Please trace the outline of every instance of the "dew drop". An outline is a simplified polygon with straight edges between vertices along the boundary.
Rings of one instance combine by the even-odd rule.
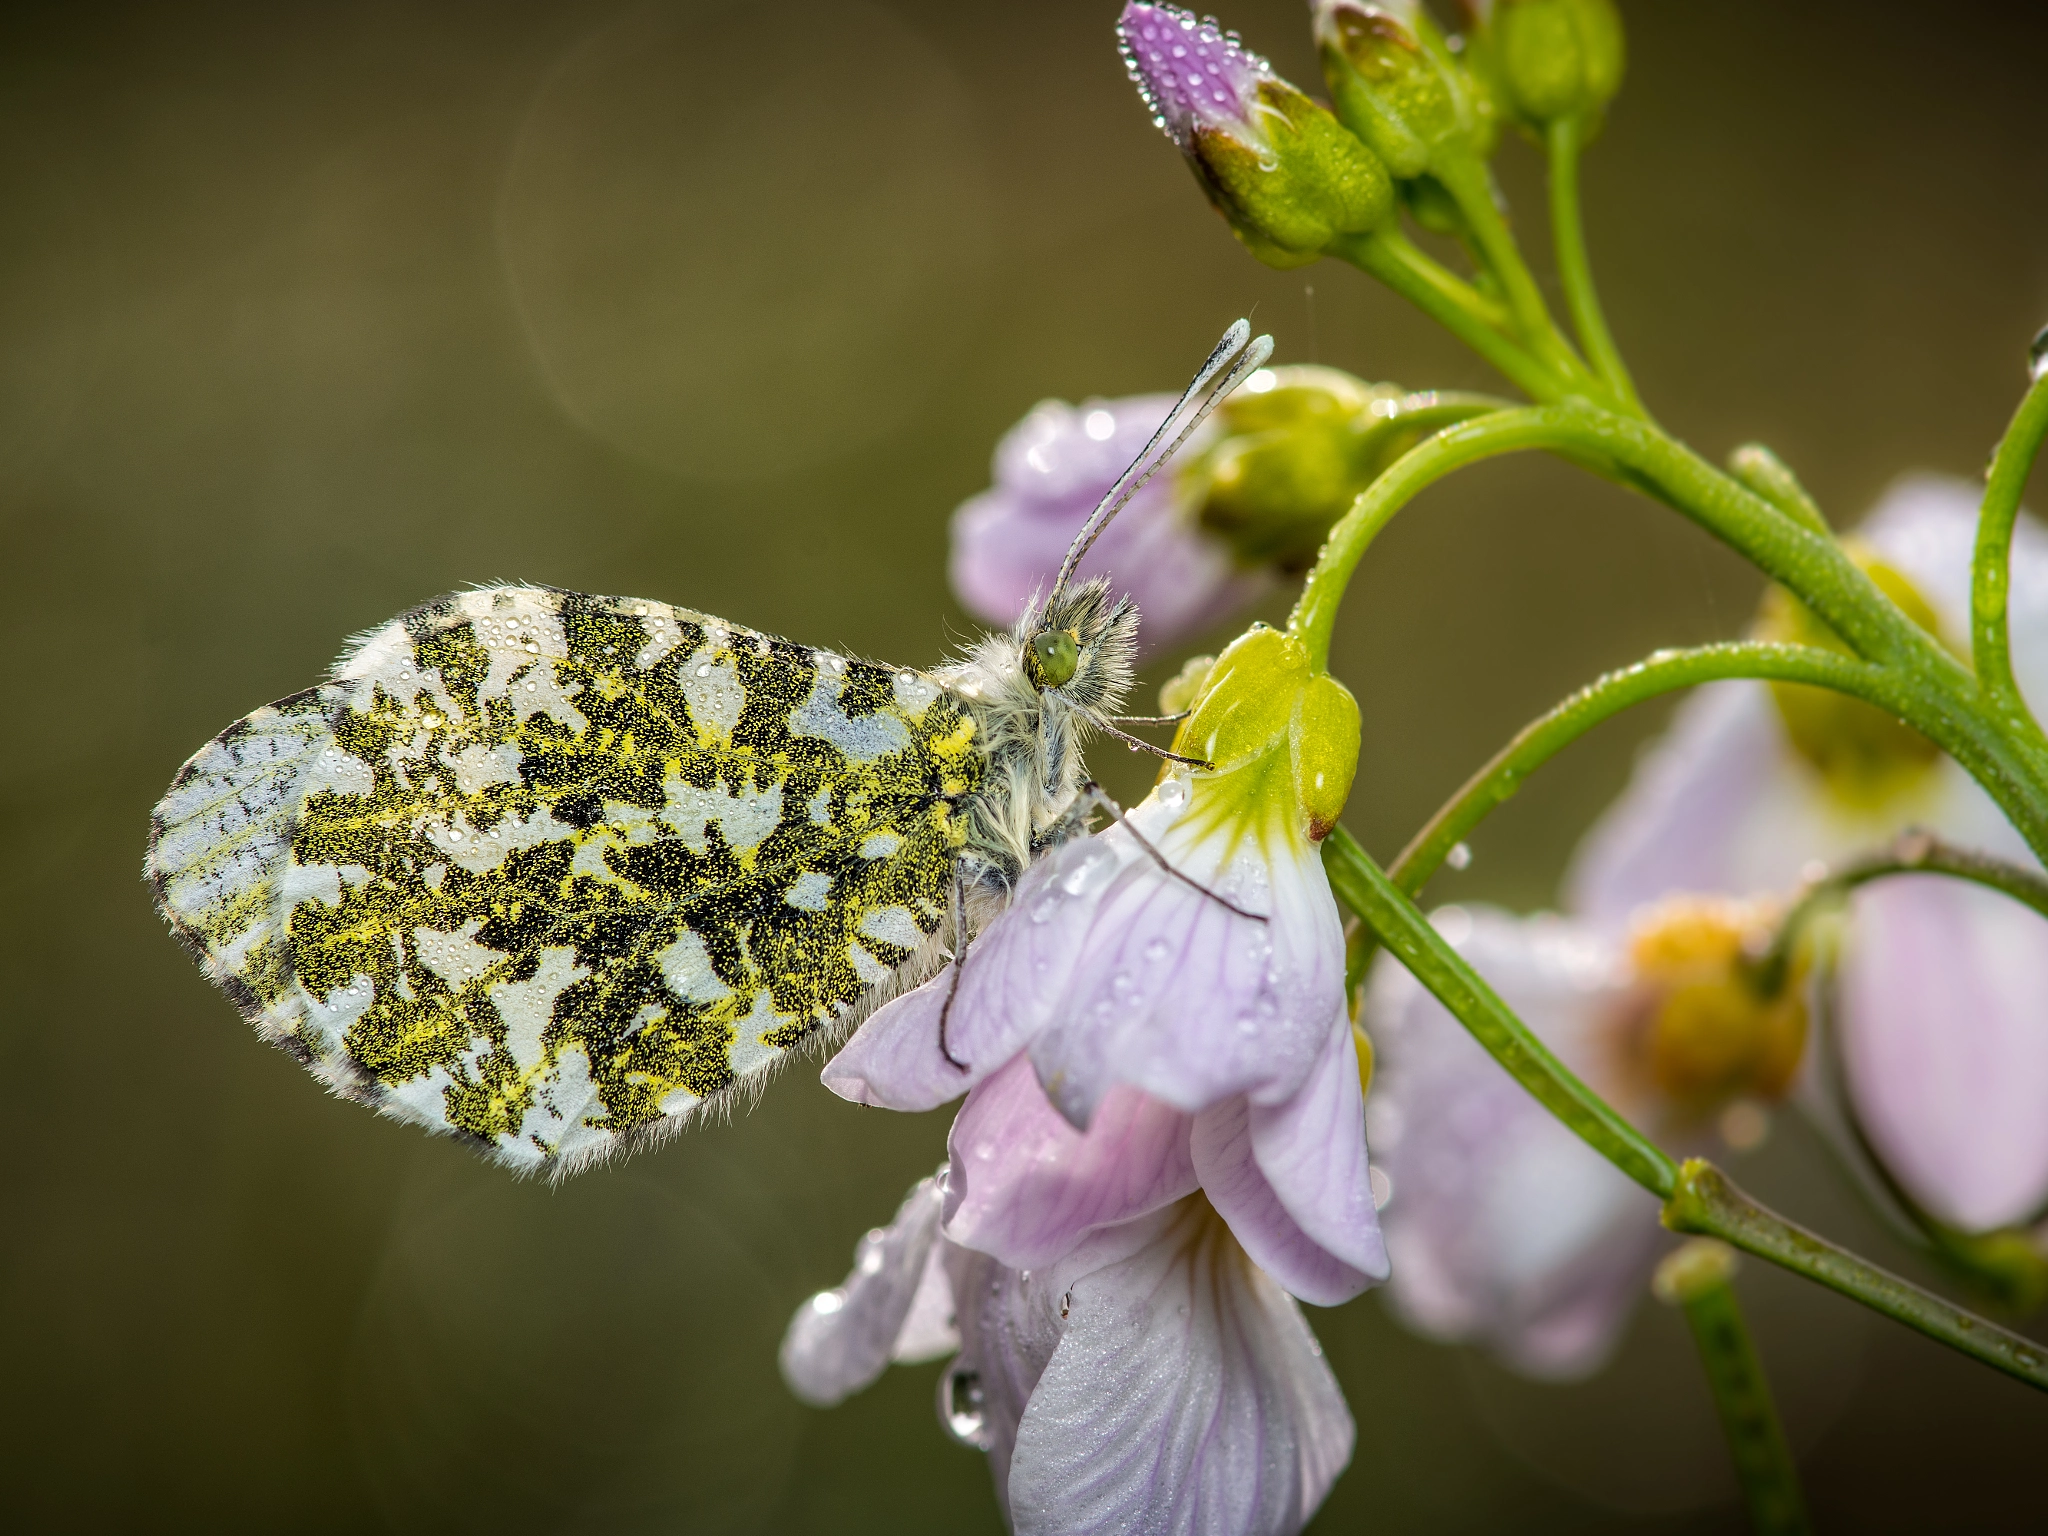
[[[712,669],[711,664],[707,662],[699,665],[694,674],[700,678],[708,677]]]
[[[1473,854],[1468,844],[1461,841],[1448,850],[1445,856],[1445,864],[1454,871],[1463,871],[1471,865]]]
[[[987,1450],[994,1440],[988,1427],[985,1397],[979,1373],[957,1361],[941,1379],[939,1385],[939,1416],[946,1431],[961,1444],[977,1449]]]
[[[1163,938],[1154,938],[1146,945],[1143,953],[1146,960],[1156,963],[1165,959],[1172,951],[1172,945]]]
[[[1170,811],[1179,811],[1187,805],[1189,796],[1189,785],[1184,778],[1175,777],[1168,779],[1159,785],[1155,792],[1155,796],[1161,806]]]
[[[451,828],[448,832],[447,836],[447,840],[451,842],[459,842],[463,840],[463,833],[458,829]]]
[[[1392,1188],[1391,1179],[1382,1168],[1373,1164],[1369,1168],[1369,1179],[1375,1210],[1383,1209],[1391,1198]]]

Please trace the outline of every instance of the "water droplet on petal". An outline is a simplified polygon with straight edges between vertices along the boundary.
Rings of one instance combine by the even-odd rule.
[[[1369,1179],[1375,1210],[1383,1209],[1391,1198],[1392,1186],[1390,1177],[1378,1165],[1371,1165],[1369,1169]]]
[[[1168,779],[1159,785],[1154,793],[1159,805],[1170,811],[1178,811],[1185,807],[1189,797],[1189,786],[1185,778],[1176,777]]]
[[[987,1450],[994,1441],[988,1427],[984,1393],[979,1373],[957,1359],[939,1381],[939,1416],[946,1431],[960,1443],[976,1449]]]
[[[1154,938],[1145,946],[1144,955],[1146,960],[1155,963],[1165,959],[1172,951],[1172,945],[1163,938]]]

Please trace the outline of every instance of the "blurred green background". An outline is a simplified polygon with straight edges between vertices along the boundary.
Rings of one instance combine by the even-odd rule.
[[[1112,45],[1113,0],[1000,7],[975,0],[808,0],[786,5],[360,2],[348,6],[12,4],[0,22],[0,473],[11,685],[0,764],[0,1090],[17,1149],[0,1189],[0,1511],[15,1530],[997,1531],[983,1463],[936,1429],[929,1365],[821,1414],[786,1397],[772,1359],[785,1318],[941,1155],[946,1119],[862,1112],[793,1071],[753,1114],[558,1189],[512,1183],[465,1152],[331,1099],[244,1026],[161,929],[137,873],[149,806],[185,755],[243,711],[313,681],[346,635],[456,585],[509,577],[669,599],[813,642],[928,664],[969,630],[943,584],[945,518],[983,482],[994,439],[1037,398],[1175,388],[1227,320],[1248,311],[1280,352],[1418,386],[1492,383],[1454,344],[1349,269],[1263,270],[1229,238],[1134,99]],[[1728,2],[1630,6],[1632,77],[1587,168],[1591,237],[1614,325],[1658,414],[1709,455],[1766,437],[1843,523],[1905,467],[1975,472],[2018,393],[2025,344],[2048,313],[2048,141],[2039,116],[2048,19],[2036,5]],[[1515,726],[1606,665],[1743,626],[1757,581],[1678,519],[1565,468],[1517,458],[1435,488],[1375,548],[1343,622],[1340,666],[1365,708],[1366,754],[1349,821],[1383,855]],[[1359,1419],[1359,1449],[1317,1532],[1739,1530],[1710,1408],[1679,1323],[1646,1305],[1617,1364],[1589,1384],[1540,1388],[1402,1334],[1372,1298],[1313,1316]],[[1825,1527],[1904,1532],[2036,1517],[2048,1401],[1756,1265],[1742,1281]],[[1483,830],[1474,865],[1432,894],[1537,905],[1659,715],[1644,712],[1575,749]],[[1790,1123],[1740,1173],[1766,1199],[1912,1273]],[[1316,77],[1300,4],[1241,0],[1226,19],[1304,85]],[[1541,246],[1533,157],[1510,145],[1502,173]],[[1097,753],[1125,792],[1139,765]]]

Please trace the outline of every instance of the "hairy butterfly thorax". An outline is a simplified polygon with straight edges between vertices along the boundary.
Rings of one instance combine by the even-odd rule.
[[[1138,610],[1073,572],[1095,535],[1216,402],[1271,351],[1239,321],[1077,538],[1050,591],[1015,626],[932,671],[887,666],[797,644],[664,603],[508,585],[446,596],[357,639],[325,683],[249,714],[193,755],[154,812],[146,869],[161,913],[264,1038],[293,1052],[335,1092],[476,1145],[510,1167],[565,1172],[667,1135],[804,1045],[837,1035],[957,954],[1038,855],[1084,830],[1096,804],[1081,752],[1089,731],[1111,732],[1130,681]]]

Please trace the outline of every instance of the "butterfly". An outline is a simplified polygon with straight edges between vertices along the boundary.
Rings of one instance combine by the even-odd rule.
[[[562,1174],[667,1136],[807,1042],[835,1037],[958,954],[1035,859],[1085,830],[1101,798],[1087,779],[1080,745],[1090,729],[1166,754],[1117,728],[1140,615],[1101,580],[1075,582],[1075,568],[1104,525],[1272,347],[1241,320],[1227,332],[1146,447],[1089,516],[1047,593],[1006,633],[987,634],[958,659],[928,670],[888,666],[794,643],[667,603],[502,585],[443,596],[355,639],[325,682],[248,714],[195,753],[154,810],[145,870],[161,914],[263,1037],[291,1052],[335,1093],[468,1142],[511,1169]]]

